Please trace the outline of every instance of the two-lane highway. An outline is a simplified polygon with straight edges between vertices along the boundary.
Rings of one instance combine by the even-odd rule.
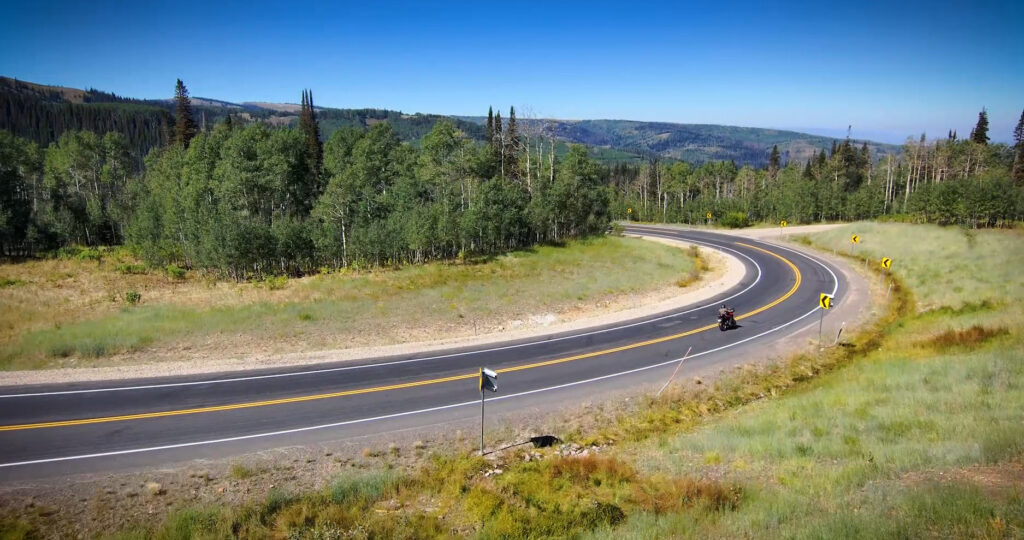
[[[628,233],[679,239],[719,249],[740,259],[746,271],[740,284],[702,304],[619,324],[489,346],[446,351],[438,354],[366,359],[361,361],[224,375],[208,375],[112,382],[0,388],[0,480],[163,464],[193,457],[223,456],[302,443],[313,433],[318,440],[334,440],[465,417],[479,401],[476,379],[480,365],[499,371],[500,393],[492,398],[508,406],[524,406],[556,395],[568,405],[589,391],[612,384],[631,385],[664,377],[688,348],[693,347],[688,364],[707,365],[733,358],[735,351],[780,337],[781,329],[807,323],[815,312],[819,293],[840,293],[846,286],[827,263],[781,246],[713,233],[646,226],[628,226]],[[740,328],[722,333],[714,322],[719,304],[735,306]],[[622,271],[629,272],[629,261],[623,261]]]

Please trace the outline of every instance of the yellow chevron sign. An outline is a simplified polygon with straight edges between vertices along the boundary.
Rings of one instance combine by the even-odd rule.
[[[886,257],[881,259],[881,266],[885,269],[889,269],[891,268],[892,260],[891,258]]]
[[[821,293],[819,299],[819,307],[826,310],[832,308],[832,303],[833,297],[830,295],[825,293]]]
[[[788,224],[786,220],[783,220],[780,222],[780,226],[784,228],[788,225],[786,224]]]
[[[710,211],[706,213],[706,218],[708,219],[712,219],[712,214]]]
[[[855,244],[860,242],[860,236],[856,234],[855,234],[851,236],[851,242]]]

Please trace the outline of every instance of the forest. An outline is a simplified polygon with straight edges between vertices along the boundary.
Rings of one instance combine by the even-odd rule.
[[[696,166],[686,162],[667,162],[654,158],[639,166],[619,165],[609,168],[608,183],[613,189],[613,213],[617,219],[703,224],[710,223],[739,228],[758,222],[778,223],[784,220],[790,224],[871,219],[924,222],[971,227],[1012,227],[1024,217],[1024,112],[1014,132],[1014,145],[989,144],[987,112],[982,110],[971,136],[961,140],[953,130],[939,140],[928,140],[925,135],[906,141],[900,153],[873,160],[867,144],[855,145],[849,140],[833,142],[830,149],[821,149],[813,160],[782,162],[776,146],[765,168],[737,167],[733,161],[715,161]]]
[[[151,266],[193,269],[240,280],[273,275],[299,275],[338,268],[404,264],[487,255],[604,232],[612,219],[746,226],[753,223],[786,220],[791,224],[875,218],[981,227],[1013,227],[1024,215],[1024,113],[1014,133],[1014,145],[989,144],[987,114],[983,109],[970,138],[909,139],[899,154],[873,159],[868,145],[838,140],[809,160],[784,162],[776,146],[764,168],[738,167],[731,161],[712,161],[697,165],[650,156],[644,163],[601,165],[579,144],[557,152],[555,135],[537,122],[517,122],[513,107],[505,120],[491,110],[485,127],[444,120],[412,126],[427,133],[415,144],[406,143],[388,120],[364,126],[358,118],[331,116],[338,126],[325,141],[311,92],[303,92],[298,125],[278,127],[253,117],[226,115],[213,124],[197,121],[186,87],[178,80],[172,112],[156,134],[152,125],[139,132],[101,129],[68,130],[44,146],[0,129],[0,251],[7,257],[42,256],[69,246],[129,245]],[[134,164],[141,139],[159,142],[146,155],[141,169]]]
[[[270,274],[298,275],[328,268],[398,264],[494,254],[543,242],[558,242],[603,231],[609,223],[610,191],[603,182],[600,168],[579,145],[556,162],[550,145],[517,129],[513,108],[506,123],[497,115],[487,132],[487,143],[477,144],[449,122],[437,122],[418,147],[403,143],[386,121],[367,128],[343,127],[322,143],[311,94],[304,93],[299,126],[275,128],[260,122],[243,123],[231,117],[204,131],[194,119],[185,87],[178,81],[176,118],[169,144],[149,152],[142,174],[131,173],[125,137],[117,133],[67,132],[45,149],[5,132],[0,132],[3,185],[0,201],[2,251],[9,256],[30,256],[72,245],[129,244],[153,267],[173,266],[214,272],[236,279],[258,278]]]

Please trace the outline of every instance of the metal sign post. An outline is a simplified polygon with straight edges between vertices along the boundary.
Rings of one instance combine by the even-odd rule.
[[[826,293],[820,293],[819,300],[820,315],[819,322],[819,349],[822,345],[823,319],[825,310],[831,309],[833,296]]]
[[[480,455],[484,456],[484,436],[485,414],[485,390],[489,390],[492,392],[497,392],[497,386],[496,379],[498,374],[494,371],[483,367],[480,369],[479,382],[479,389],[481,396],[481,413],[480,436]]]

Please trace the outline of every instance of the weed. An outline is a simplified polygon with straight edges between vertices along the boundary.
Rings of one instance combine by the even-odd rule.
[[[138,291],[134,290],[129,290],[124,293],[124,301],[130,305],[136,305],[140,303],[141,299],[141,295]]]
[[[176,265],[172,263],[165,267],[165,271],[168,277],[172,279],[172,280],[181,281],[185,279],[187,274],[187,270]]]
[[[237,463],[231,465],[230,472],[231,477],[237,480],[242,480],[250,478],[256,475],[258,471],[256,469]]]
[[[121,274],[130,275],[141,275],[147,273],[147,267],[143,264],[133,264],[127,263],[125,264],[121,264],[116,267],[116,271]]]
[[[24,285],[26,282],[22,280],[18,279],[4,278],[0,278],[0,289],[9,288]]]
[[[930,345],[937,348],[958,347],[974,347],[987,341],[997,337],[1008,335],[1009,331],[1005,328],[999,328],[991,329],[983,327],[979,325],[974,325],[969,328],[964,330],[948,330],[936,336],[930,340]]]
[[[357,504],[368,505],[384,498],[391,497],[396,494],[402,480],[394,471],[386,470],[373,471],[342,476],[336,479],[332,484],[329,491],[331,501],[340,504]]]

